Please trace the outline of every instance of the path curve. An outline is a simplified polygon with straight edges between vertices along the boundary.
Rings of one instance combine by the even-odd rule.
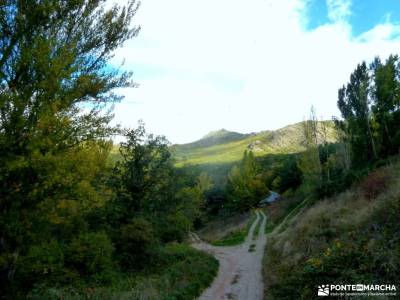
[[[219,262],[219,270],[217,276],[211,286],[203,292],[199,299],[204,300],[237,299],[242,300],[259,300],[263,299],[263,291],[264,289],[262,277],[262,260],[266,242],[265,229],[266,215],[261,211],[256,211],[257,215],[256,219],[252,224],[244,243],[237,246],[213,246],[200,240],[196,234],[192,233],[192,246],[198,249],[214,255]],[[253,241],[253,232],[261,218],[261,225],[257,236]],[[249,251],[251,245],[255,245],[254,251]]]

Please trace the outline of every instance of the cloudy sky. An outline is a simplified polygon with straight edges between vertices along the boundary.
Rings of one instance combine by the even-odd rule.
[[[149,132],[165,135],[172,143],[182,143],[196,140],[210,131],[223,128],[244,133],[277,128],[300,121],[308,115],[311,105],[315,105],[318,116],[327,119],[339,115],[336,105],[338,87],[346,83],[353,69],[362,60],[370,61],[377,55],[384,57],[400,51],[400,0],[202,0],[143,0],[134,22],[142,27],[140,34],[115,53],[113,64],[118,65],[124,60],[124,68],[134,71],[134,79],[139,84],[138,88],[120,90],[126,99],[115,107],[115,122],[127,127],[134,127],[141,118],[145,123]]]

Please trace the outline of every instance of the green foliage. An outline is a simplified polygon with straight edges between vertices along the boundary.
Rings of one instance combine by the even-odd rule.
[[[138,6],[131,0],[124,7],[116,6],[106,9],[103,1],[94,0],[84,1],[4,1],[0,7],[0,83],[0,231],[1,249],[0,288],[4,295],[13,298],[14,293],[24,294],[29,287],[41,280],[47,280],[50,275],[40,274],[39,264],[43,264],[46,274],[54,273],[53,281],[59,277],[59,267],[69,259],[68,246],[74,236],[81,236],[87,227],[82,216],[89,211],[104,204],[110,196],[110,192],[103,183],[108,171],[105,164],[110,146],[103,140],[118,130],[109,126],[112,115],[103,109],[120,98],[113,93],[114,88],[131,86],[130,73],[110,69],[107,64],[114,50],[137,33],[138,29],[130,24]],[[21,277],[28,285],[18,281]]]
[[[154,235],[152,224],[143,218],[137,217],[130,222],[121,226],[114,237],[117,248],[117,255],[119,258],[121,267],[125,270],[140,269],[145,266],[147,258],[152,252],[152,247],[154,247],[156,242]]]
[[[371,99],[372,105],[371,109],[373,114],[371,123],[376,141],[378,155],[384,157],[398,153],[398,150],[400,146],[399,136],[398,132],[399,132],[400,111],[399,107],[400,101],[400,83],[399,76],[400,72],[399,61],[399,57],[391,55],[384,64],[382,63],[379,58],[376,58],[369,68],[374,72],[371,79]]]
[[[170,287],[169,292],[165,299],[191,299],[199,296],[201,291],[210,285],[217,273],[218,269],[218,261],[214,258],[208,255],[183,245],[175,244],[177,245],[172,245],[166,248],[166,253],[174,263],[173,264],[166,273],[172,286]]]
[[[288,191],[297,189],[301,183],[302,178],[302,174],[298,166],[297,160],[297,156],[289,156],[282,161],[283,162],[276,164],[272,170],[272,174],[267,175],[268,179],[266,180],[270,182],[269,186],[275,191],[282,194]]]
[[[175,203],[166,201],[166,199],[172,198],[175,192],[173,183],[174,173],[171,157],[168,147],[168,141],[163,137],[148,135],[146,133],[143,124],[139,124],[138,128],[128,131],[126,134],[127,141],[122,143],[120,147],[121,159],[115,166],[113,173],[112,186],[117,192],[118,203],[124,208],[120,212],[126,215],[121,215],[121,220],[125,220],[130,217],[133,213],[138,212],[153,213],[162,208],[166,210]]]
[[[26,256],[18,262],[20,271],[17,274],[18,280],[26,284],[31,285],[30,279],[34,278],[39,281],[45,281],[49,283],[54,283],[59,281],[68,280],[67,272],[65,272],[64,265],[64,255],[65,249],[54,239],[47,242],[43,242],[39,245],[35,245],[30,248]]]
[[[270,299],[310,299],[315,297],[316,286],[320,284],[342,283],[351,284],[361,283],[380,284],[395,282],[399,276],[400,257],[399,252],[398,214],[400,213],[399,191],[398,184],[399,180],[398,163],[394,165],[374,171],[365,178],[366,182],[379,177],[391,178],[384,189],[375,194],[374,200],[367,198],[364,189],[364,181],[352,189],[333,198],[316,204],[301,212],[279,232],[272,232],[267,243],[265,272],[268,295]]]
[[[105,232],[97,232],[93,233],[87,232],[89,233],[82,233],[71,241],[68,248],[67,264],[71,266],[81,274],[86,277],[92,277],[97,284],[102,283],[109,283],[108,273],[113,269],[113,257],[114,247],[111,241]]]
[[[158,269],[151,274],[147,273],[139,273],[122,276],[113,282],[111,286],[85,288],[76,286],[74,287],[56,287],[49,289],[45,289],[38,287],[30,292],[28,299],[72,299],[76,300],[85,299],[152,299],[193,299],[199,296],[202,290],[209,286],[218,271],[218,261],[210,255],[196,250],[188,246],[180,244],[171,244],[161,249],[161,256],[163,260]]]
[[[346,126],[346,131],[352,147],[353,160],[358,163],[371,160],[377,156],[375,144],[370,123],[370,105],[369,93],[370,91],[368,70],[365,61],[357,66],[356,70],[352,74],[350,78],[350,82],[344,87],[339,90],[339,95],[338,106],[342,114],[343,118],[347,121]]]
[[[212,242],[212,245],[217,246],[230,246],[237,245],[243,243],[247,235],[248,230],[245,228],[240,230],[230,232],[229,234],[222,239],[217,241]]]
[[[162,226],[160,230],[161,238],[163,242],[170,242],[175,241],[182,242],[187,233],[192,226],[192,220],[187,217],[182,211],[177,211],[177,212],[170,214],[166,216],[165,221]]]
[[[253,153],[245,151],[241,162],[239,166],[234,166],[229,175],[226,189],[227,191],[227,201],[223,204],[230,210],[243,212],[248,210],[255,206],[268,192],[268,189],[258,169]]]
[[[149,272],[166,256],[173,256],[162,251],[165,242],[183,240],[194,219],[199,217],[200,206],[204,203],[204,194],[212,184],[204,174],[197,180],[175,170],[166,138],[146,135],[143,126],[126,132],[127,141],[120,146],[121,153],[115,166],[109,160],[112,144],[106,139],[117,133],[123,133],[119,128],[110,126],[113,103],[123,98],[113,92],[117,88],[134,86],[130,73],[109,66],[109,60],[117,48],[138,33],[139,28],[130,25],[138,7],[136,0],[126,1],[124,7],[117,4],[110,6],[103,0],[71,1],[23,1],[9,0],[0,5],[0,202],[0,283],[1,297],[12,299],[34,298],[39,299],[90,298],[96,290],[113,286],[120,278],[132,276],[124,272],[145,269]],[[181,298],[190,295],[196,296],[213,277],[216,267],[210,262],[205,268],[210,274],[201,274],[186,266],[210,260],[208,256],[186,250],[184,266],[174,259],[170,264],[176,275],[160,272],[160,278],[173,281],[172,287],[184,286]],[[195,283],[186,282],[187,277]]]
[[[338,106],[344,119],[344,122],[338,122],[339,127],[343,129],[347,134],[347,138],[351,146],[353,163],[357,166],[364,165],[369,162],[398,153],[399,146],[398,141],[398,136],[400,116],[400,98],[399,89],[400,85],[399,72],[399,60],[398,56],[390,56],[384,64],[377,57],[368,69],[366,62],[360,63],[350,77],[350,81],[346,86],[339,90],[339,95]]]

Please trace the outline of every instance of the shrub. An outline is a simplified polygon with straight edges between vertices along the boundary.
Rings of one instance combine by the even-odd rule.
[[[376,198],[379,194],[386,190],[391,178],[391,176],[390,172],[386,169],[380,169],[372,172],[361,182],[360,186],[364,197],[369,200]]]
[[[142,217],[136,217],[128,224],[124,225],[119,229],[115,238],[121,265],[123,268],[129,270],[142,268],[150,253],[151,249],[155,242],[152,224]]]
[[[161,238],[163,242],[171,242],[173,241],[182,242],[187,232],[191,227],[191,223],[189,219],[181,212],[177,212],[173,214],[170,214],[162,224],[160,229],[161,233]]]
[[[55,240],[50,240],[37,245],[32,246],[28,251],[27,255],[20,259],[17,266],[17,273],[16,275],[23,285],[23,288],[30,286],[37,282],[42,281],[51,282],[64,281],[64,253],[60,244]]]
[[[96,232],[94,233],[90,232],[80,234],[79,236],[73,239],[69,246],[67,261],[69,265],[76,269],[81,274],[89,277],[96,282],[103,283],[110,282],[112,279],[112,271],[114,267],[112,256],[114,251],[114,246],[105,232]]]

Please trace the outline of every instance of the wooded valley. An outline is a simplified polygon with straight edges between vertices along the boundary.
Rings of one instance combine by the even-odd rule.
[[[305,121],[274,131],[244,134],[223,130],[212,133],[197,142],[183,145],[171,145],[167,139],[147,132],[143,122],[133,129],[111,125],[113,104],[124,100],[115,91],[119,88],[135,86],[131,72],[110,65],[113,51],[138,34],[141,28],[132,24],[139,5],[134,1],[106,8],[103,0],[47,1],[27,1],[7,0],[0,5],[0,299],[195,299],[211,284],[218,271],[218,262],[213,256],[190,246],[189,232],[201,231],[214,222],[223,227],[231,220],[240,220],[240,227],[209,242],[219,246],[240,244],[247,234],[251,212],[272,190],[280,194],[281,200],[265,207],[267,242],[263,261],[265,294],[268,299],[311,299],[316,297],[316,285],[330,282],[398,284],[400,276],[400,176],[399,169],[400,133],[400,59],[396,54],[382,61],[379,57],[370,62],[360,62],[343,87],[339,88],[337,105],[342,115],[332,120],[319,120],[313,107]],[[114,142],[117,135],[124,138],[120,144]]]

